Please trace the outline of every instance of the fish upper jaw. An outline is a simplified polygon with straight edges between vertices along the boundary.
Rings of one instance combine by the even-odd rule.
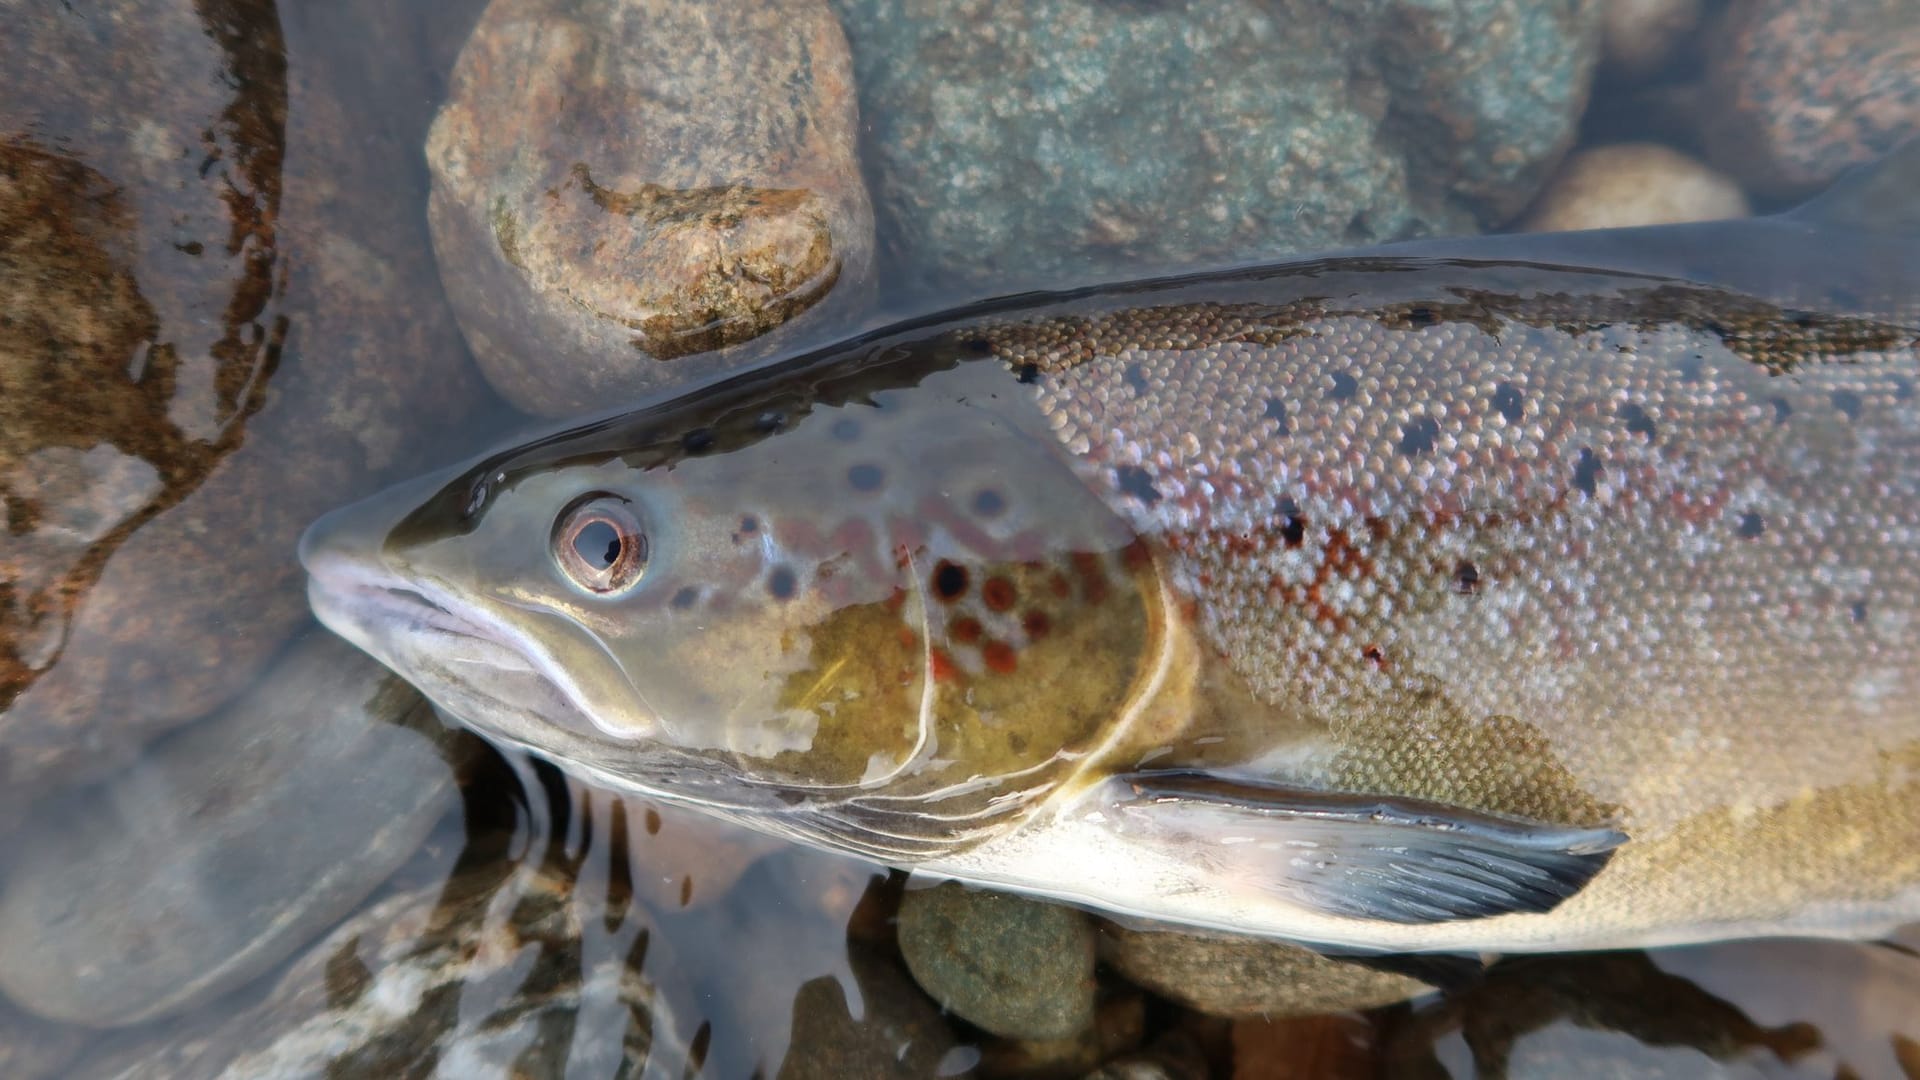
[[[575,674],[517,620],[500,618],[485,608],[488,601],[437,586],[430,574],[401,572],[377,547],[386,531],[363,529],[353,506],[316,521],[301,541],[299,556],[307,572],[309,605],[322,624],[400,674],[441,707],[480,732],[530,748],[549,746],[557,739],[608,742],[611,734],[595,721]],[[625,741],[644,735],[658,720],[635,716],[632,707],[621,710],[629,725],[612,738]]]

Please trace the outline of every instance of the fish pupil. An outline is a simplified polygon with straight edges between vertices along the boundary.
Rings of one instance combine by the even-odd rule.
[[[602,519],[585,523],[575,535],[573,543],[575,550],[584,562],[598,569],[609,569],[618,561],[621,548],[621,538],[617,528]]]

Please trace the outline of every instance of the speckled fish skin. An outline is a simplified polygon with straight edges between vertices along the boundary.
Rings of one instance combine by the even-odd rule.
[[[484,733],[544,754],[592,779],[681,800],[807,842],[1136,915],[1364,948],[1548,950],[1646,945],[1767,934],[1871,935],[1920,916],[1920,261],[1914,212],[1880,184],[1784,218],[1666,228],[1442,242],[1004,304],[890,330],[519,447],[333,514],[304,543],[317,613]],[[1199,775],[1293,794],[1404,800],[1450,835],[1447,815],[1613,836],[1618,849],[1565,899],[1512,909],[1378,919],[1283,884],[1297,810],[1205,805],[1197,827],[1121,790],[1141,777]],[[614,600],[571,590],[549,555],[557,514],[594,491],[632,504],[651,544],[640,584]]]

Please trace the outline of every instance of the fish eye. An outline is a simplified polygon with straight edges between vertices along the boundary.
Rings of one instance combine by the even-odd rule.
[[[606,493],[593,493],[574,501],[556,519],[551,544],[553,557],[561,570],[576,586],[598,595],[619,594],[633,587],[645,573],[649,550],[648,539],[626,499]]]

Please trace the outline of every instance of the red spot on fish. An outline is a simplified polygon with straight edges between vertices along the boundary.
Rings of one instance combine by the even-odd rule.
[[[1080,583],[1083,596],[1087,603],[1097,605],[1104,601],[1108,592],[1108,581],[1097,557],[1091,553],[1083,552],[1075,552],[1070,555],[1073,566]]]
[[[945,651],[937,647],[931,650],[929,663],[931,675],[936,683],[953,681],[959,678],[962,672]]]
[[[1009,611],[1017,601],[1017,591],[1010,581],[1001,577],[990,578],[983,586],[982,598],[988,609],[997,612]]]
[[[911,649],[917,644],[917,636],[911,628],[903,626],[898,628],[897,634],[900,645],[907,649]]]
[[[907,595],[905,589],[896,586],[882,604],[889,613],[897,613],[902,610]]]
[[[1144,569],[1150,564],[1151,556],[1144,542],[1136,539],[1121,550],[1122,563],[1130,571],[1139,571]]]
[[[950,636],[956,642],[962,644],[972,644],[980,640],[983,635],[983,628],[979,621],[971,617],[963,617],[954,621],[950,628]]]
[[[1030,610],[1024,614],[1022,622],[1023,627],[1030,639],[1037,640],[1045,636],[1051,630],[1051,622],[1049,617],[1044,611]]]
[[[988,669],[998,674],[1011,674],[1017,667],[1017,656],[1015,650],[1003,641],[990,641],[983,648],[982,653],[984,661]]]
[[[1370,644],[1363,651],[1363,658],[1377,669],[1385,670],[1388,665],[1386,656],[1382,648],[1376,644]]]
[[[1064,574],[1056,572],[1050,577],[1049,587],[1054,597],[1063,599],[1069,596],[1071,587],[1070,583]]]

